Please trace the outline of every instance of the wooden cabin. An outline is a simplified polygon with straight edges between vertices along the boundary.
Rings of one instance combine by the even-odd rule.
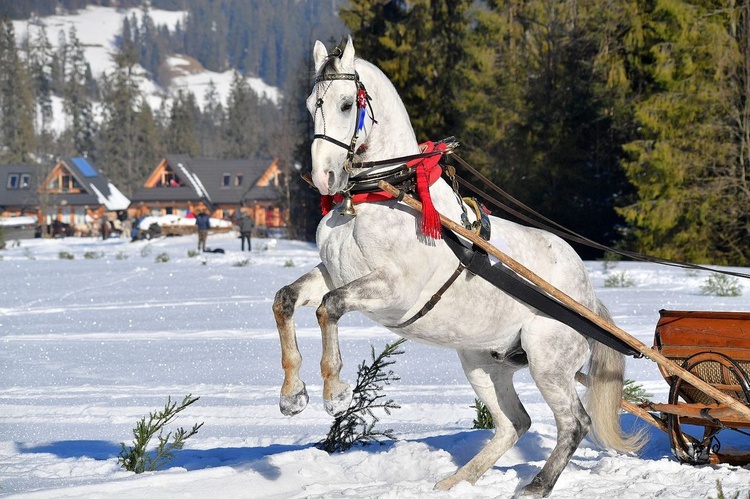
[[[97,233],[96,227],[101,218],[116,219],[118,213],[124,214],[131,201],[111,183],[108,177],[82,157],[72,157],[59,160],[51,169],[48,165],[18,164],[0,165],[0,216],[9,217],[28,215],[36,216],[40,226],[66,227],[64,235],[91,235]]]
[[[282,230],[285,226],[285,217],[281,210],[282,193],[279,167],[275,159],[230,160],[197,158],[181,155],[168,155],[160,161],[143,186],[133,194],[128,214],[132,218],[145,216],[172,215],[188,217],[205,210],[214,218],[233,220],[237,219],[241,210],[255,219],[256,228],[263,230]]]

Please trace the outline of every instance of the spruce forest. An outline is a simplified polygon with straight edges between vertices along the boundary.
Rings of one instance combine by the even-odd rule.
[[[141,183],[163,153],[216,157],[274,156],[291,172],[291,222],[296,237],[312,237],[319,214],[314,193],[297,177],[293,164],[308,165],[311,124],[303,105],[310,89],[310,54],[315,38],[331,46],[351,33],[358,55],[380,66],[400,91],[420,140],[437,140],[454,134],[461,141],[461,155],[499,186],[539,212],[595,241],[657,256],[702,263],[750,266],[750,2],[659,0],[151,0],[150,8],[188,11],[185,22],[172,31],[155,28],[146,9],[124,21],[115,73],[93,79],[74,31],[54,53],[45,37],[16,41],[10,20],[116,2],[76,0],[0,2],[0,126],[0,162],[32,162],[65,155],[88,155],[128,194]],[[159,85],[169,83],[164,58],[174,53],[189,55],[210,71],[237,71],[229,99],[223,103],[215,96],[179,93],[171,104],[151,110],[133,82],[134,66],[143,67]],[[285,97],[277,104],[258,98],[239,75],[256,76],[279,88]],[[64,100],[67,128],[60,134],[49,131],[52,94]],[[143,2],[119,0],[117,7],[141,7]],[[94,119],[95,103],[102,103],[100,119]],[[584,258],[602,256],[581,248]]]

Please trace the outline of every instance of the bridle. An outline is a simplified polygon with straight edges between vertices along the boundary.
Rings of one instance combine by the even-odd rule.
[[[322,96],[318,97],[315,104],[315,113],[314,119],[319,109],[323,122],[323,133],[314,135],[313,140],[320,139],[328,141],[348,151],[344,166],[344,170],[348,173],[352,173],[354,158],[356,151],[356,144],[360,131],[364,129],[365,117],[368,106],[370,110],[370,117],[374,125],[377,124],[373,112],[369,96],[364,85],[360,79],[356,71],[353,73],[335,73],[323,74],[316,77],[315,82],[317,84],[326,81],[334,81],[339,80],[354,81],[356,89],[356,101],[357,109],[355,127],[349,145],[326,134],[326,124],[322,106],[324,102],[323,98],[328,89],[325,89]]]

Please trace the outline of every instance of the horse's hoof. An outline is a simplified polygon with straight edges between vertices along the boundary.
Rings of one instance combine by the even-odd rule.
[[[542,498],[547,496],[551,492],[551,488],[546,487],[539,482],[534,480],[521,490],[515,497],[518,498]]]
[[[302,389],[302,390],[296,394],[289,396],[281,394],[279,404],[281,413],[286,416],[294,416],[304,410],[308,403],[309,399],[304,383]]]
[[[325,409],[327,413],[334,417],[339,415],[346,411],[350,407],[353,395],[352,389],[347,385],[340,393],[329,400],[324,400]]]

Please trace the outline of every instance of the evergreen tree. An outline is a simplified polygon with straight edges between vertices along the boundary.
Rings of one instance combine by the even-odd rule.
[[[640,137],[625,146],[630,158],[623,165],[631,182],[637,188],[637,200],[620,211],[633,227],[632,236],[637,249],[665,257],[701,262],[746,264],[750,261],[748,219],[750,208],[747,180],[746,136],[748,129],[746,121],[747,83],[741,80],[750,67],[747,63],[746,24],[747,1],[740,5],[719,1],[686,2],[674,1],[658,1],[644,5],[644,38],[637,55],[650,84],[648,95],[636,106]]]
[[[77,155],[84,156],[94,155],[96,131],[96,125],[92,103],[89,96],[90,80],[90,68],[85,58],[83,48],[77,35],[75,27],[71,27],[69,35],[70,44],[68,61],[68,66],[65,71],[66,79],[63,94],[64,109],[66,114],[66,127],[62,139],[63,149],[66,155]]]
[[[165,131],[165,143],[166,151],[171,154],[183,154],[197,158],[200,154],[200,147],[196,136],[195,121],[195,117],[199,112],[192,93],[185,94],[183,91],[179,91],[177,97],[173,100],[169,119]]]
[[[203,103],[203,110],[199,117],[198,138],[200,149],[200,156],[207,157],[216,158],[221,156],[222,144],[223,139],[222,134],[226,118],[224,107],[219,98],[218,92],[213,81],[211,79],[205,93]]]
[[[239,72],[235,71],[227,104],[227,118],[223,133],[224,140],[226,145],[223,151],[223,156],[229,158],[251,158],[257,154],[259,149],[261,132],[259,118],[259,112],[258,97],[250,87],[247,81]]]
[[[34,126],[37,138],[37,154],[39,158],[51,158],[53,154],[55,134],[52,128],[53,117],[52,96],[53,83],[52,78],[52,70],[53,50],[44,26],[40,26],[33,36],[30,29],[23,43],[23,47],[26,52],[26,58],[27,70],[30,77],[31,89],[36,108]]]
[[[98,162],[113,182],[126,196],[130,196],[141,184],[145,176],[142,172],[153,168],[153,164],[145,165],[138,164],[137,155],[150,153],[146,151],[137,151],[139,137],[137,120],[139,103],[142,99],[132,71],[136,60],[132,52],[121,53],[117,57],[118,67],[114,73],[105,77],[103,85],[103,117],[101,127]]]
[[[35,107],[31,90],[31,83],[28,75],[20,58],[16,43],[13,24],[7,17],[0,21],[0,160],[7,162],[27,162],[32,160],[32,155],[35,149],[34,119]]]

